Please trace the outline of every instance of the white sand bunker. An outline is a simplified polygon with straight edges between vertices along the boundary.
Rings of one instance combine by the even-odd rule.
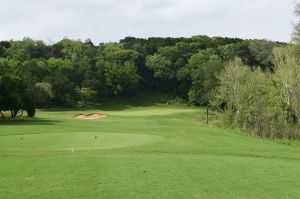
[[[97,114],[93,113],[95,114],[80,114],[73,117],[77,119],[92,120],[106,118],[107,116],[108,115],[101,114]]]

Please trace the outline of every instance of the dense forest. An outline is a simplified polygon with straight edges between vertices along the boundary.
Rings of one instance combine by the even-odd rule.
[[[118,43],[110,43],[95,45],[89,40],[84,42],[77,40],[64,39],[54,44],[46,44],[42,41],[37,41],[27,38],[20,41],[0,41],[0,76],[11,76],[11,82],[18,78],[23,82],[38,108],[43,108],[53,106],[71,106],[80,103],[98,102],[105,97],[121,98],[121,97],[134,95],[139,92],[154,90],[173,93],[184,99],[188,99],[191,104],[202,105],[207,104],[210,91],[214,89],[217,84],[215,73],[221,70],[226,62],[240,56],[244,63],[252,67],[261,66],[263,70],[273,70],[272,57],[272,50],[274,46],[281,46],[286,44],[262,40],[245,40],[234,38],[228,38],[200,36],[195,36],[191,38],[156,38],[142,39],[130,37],[123,39]],[[2,93],[6,89],[1,89]],[[8,92],[13,91],[9,88]],[[5,96],[9,96],[6,92]]]
[[[5,117],[4,112],[10,111],[11,118],[21,116],[25,110],[28,116],[34,117],[36,108],[44,108],[93,104],[108,98],[119,98],[133,96],[143,92],[156,91],[171,94],[187,101],[191,104],[199,106],[210,106],[221,114],[222,120],[228,126],[241,128],[260,136],[274,138],[296,139],[300,137],[300,44],[300,25],[296,24],[292,44],[262,40],[248,40],[236,38],[218,37],[211,37],[199,35],[188,38],[161,38],[155,37],[146,39],[127,37],[115,43],[101,43],[96,45],[89,39],[85,41],[78,40],[64,39],[56,43],[50,44],[28,38],[18,41],[0,41],[0,116]],[[300,15],[300,9],[298,5],[296,14]]]

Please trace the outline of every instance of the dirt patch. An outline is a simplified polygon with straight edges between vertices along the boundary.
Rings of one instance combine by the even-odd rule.
[[[82,114],[80,114],[73,117],[77,119],[92,120],[106,118],[107,116],[108,115],[100,114],[84,114],[86,115]]]

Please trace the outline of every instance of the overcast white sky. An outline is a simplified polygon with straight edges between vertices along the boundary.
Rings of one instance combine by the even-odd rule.
[[[262,38],[281,41],[289,41],[293,27],[292,22],[296,20],[293,11],[295,0],[0,0],[0,40],[19,39],[26,37],[48,41],[57,41],[65,37],[84,40],[90,37],[94,43],[113,41],[117,41],[125,36],[146,37],[154,36],[187,37],[194,35],[203,34],[211,36],[223,36],[247,38]]]

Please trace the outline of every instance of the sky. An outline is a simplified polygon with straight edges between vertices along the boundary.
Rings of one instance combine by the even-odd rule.
[[[43,40],[47,42],[55,42],[67,37],[73,39],[78,39],[85,40],[89,37],[94,43],[114,41],[118,41],[127,36],[131,36],[144,38],[151,37],[189,37],[195,35],[202,35],[235,37],[253,39],[266,39],[286,42],[290,41],[290,35],[293,30],[293,22],[298,21],[293,12],[295,0],[0,0],[0,40],[8,40],[12,39],[17,40],[27,37],[35,39]]]

